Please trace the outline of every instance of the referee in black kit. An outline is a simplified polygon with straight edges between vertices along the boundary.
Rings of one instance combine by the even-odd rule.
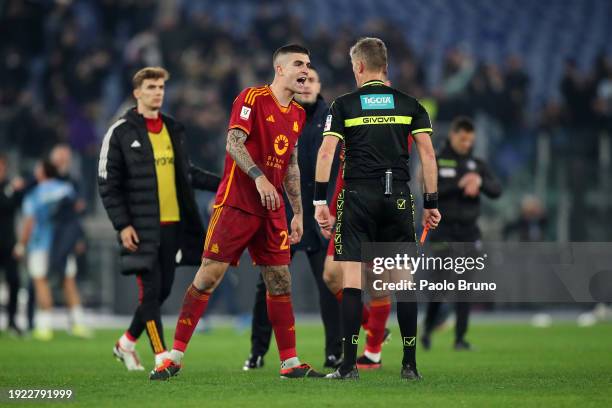
[[[367,242],[415,242],[415,232],[412,211],[405,201],[412,200],[409,189],[409,134],[415,141],[423,167],[425,186],[423,224],[434,230],[441,218],[437,205],[437,170],[435,154],[430,138],[432,127],[427,113],[416,99],[383,84],[387,74],[387,51],[384,42],[377,38],[361,38],[350,50],[353,71],[359,89],[339,97],[332,103],[324,131],[324,140],[318,154],[315,189],[315,217],[322,229],[331,229],[329,209],[325,200],[332,161],[338,140],[343,140],[345,151],[344,173],[345,187],[338,196],[336,231],[336,246],[335,261],[341,261],[343,273],[343,297],[341,306],[344,361],[337,371],[326,377],[334,379],[349,379],[360,377],[355,364],[362,308],[361,269],[361,244]],[[397,302],[397,316],[404,345],[401,377],[410,380],[419,379],[415,356],[417,316],[417,304],[413,302]]]

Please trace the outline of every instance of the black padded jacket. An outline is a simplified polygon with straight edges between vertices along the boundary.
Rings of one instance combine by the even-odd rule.
[[[153,151],[149,138],[144,117],[132,108],[110,127],[103,140],[98,166],[98,177],[99,191],[105,208],[114,228],[118,233],[127,226],[132,225],[137,233],[140,241],[137,252],[131,253],[121,246],[121,270],[123,274],[141,273],[152,269],[158,251],[160,240],[160,214],[157,179]],[[179,250],[177,254],[177,263],[184,265],[199,265],[203,248],[204,230],[194,197],[193,188],[215,191],[221,179],[216,175],[193,166],[189,161],[184,144],[185,127],[169,116],[162,115],[162,119],[168,130],[174,151],[177,196],[180,210],[180,229]]]

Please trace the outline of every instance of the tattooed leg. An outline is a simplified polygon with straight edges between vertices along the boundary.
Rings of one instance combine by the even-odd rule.
[[[222,280],[225,273],[229,267],[229,263],[225,263],[206,258],[203,258],[199,269],[193,280],[193,284],[198,290],[209,293],[212,293]]]
[[[290,294],[291,290],[291,278],[288,267],[289,266],[284,265],[280,266],[262,266],[262,276],[266,285],[267,290],[269,294],[274,296]]]

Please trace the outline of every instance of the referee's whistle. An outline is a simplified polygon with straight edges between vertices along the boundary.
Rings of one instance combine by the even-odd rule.
[[[392,178],[393,178],[391,169],[387,169],[385,173],[385,193],[384,191],[385,196],[389,196],[392,195]]]

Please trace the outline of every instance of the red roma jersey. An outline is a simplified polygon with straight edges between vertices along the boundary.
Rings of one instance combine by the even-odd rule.
[[[248,88],[242,91],[234,101],[228,129],[241,129],[248,135],[245,145],[254,162],[263,172],[272,185],[276,187],[281,203],[281,208],[271,212],[262,206],[260,196],[252,179],[240,169],[230,155],[226,152],[223,176],[216,195],[215,208],[224,205],[234,207],[255,215],[265,217],[280,217],[285,215],[282,184],[286,174],[291,155],[296,145],[304,124],[306,116],[304,109],[293,101],[286,107],[281,106],[268,86],[256,88]]]

